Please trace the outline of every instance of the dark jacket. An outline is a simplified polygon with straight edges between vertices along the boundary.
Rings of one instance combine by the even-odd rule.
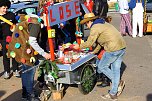
[[[6,23],[1,20],[0,21],[0,29],[2,33],[0,33],[1,35],[0,36],[2,36],[3,40],[5,40],[7,36],[11,36],[12,34],[11,30],[10,32],[10,28],[11,26],[10,25]],[[8,12],[4,15],[3,16],[4,18],[10,21],[15,24],[17,22],[15,18],[15,14],[11,12]]]
[[[93,7],[93,12],[95,15],[100,17],[101,18],[106,18],[108,10],[108,5],[107,0],[94,0],[94,4],[95,4]]]

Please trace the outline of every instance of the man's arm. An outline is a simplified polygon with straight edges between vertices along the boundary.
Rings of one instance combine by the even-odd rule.
[[[95,54],[99,52],[101,48],[102,47],[98,44],[93,51],[93,54]]]
[[[97,32],[96,28],[93,28],[90,30],[90,34],[86,42],[85,42],[81,44],[80,45],[81,50],[82,49],[91,47],[96,41],[99,35],[98,30]]]
[[[38,44],[37,39],[38,34],[40,33],[40,29],[41,29],[39,24],[30,24],[29,27],[30,36],[29,37],[29,43],[35,51],[36,51],[41,55],[47,59],[50,59],[51,58],[50,54],[49,54],[45,52],[44,51]]]

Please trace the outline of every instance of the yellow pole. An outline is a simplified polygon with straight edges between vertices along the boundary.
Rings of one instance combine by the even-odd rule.
[[[1,20],[10,25],[11,26],[10,29],[12,32],[15,30],[15,25],[11,22],[5,18],[1,16],[0,15],[0,20]]]
[[[12,26],[13,24],[13,23],[1,16],[0,15],[0,20],[1,20]]]

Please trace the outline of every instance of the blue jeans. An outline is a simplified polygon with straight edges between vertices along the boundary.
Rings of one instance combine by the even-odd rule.
[[[37,68],[33,68],[33,69],[21,74],[22,84],[22,88],[24,88],[28,94],[32,94],[33,92],[34,78],[35,73],[36,69]],[[23,64],[22,67],[23,71],[28,70],[26,69],[32,68],[32,66],[28,66]]]
[[[117,51],[111,52],[105,52],[103,55],[102,59],[100,60],[99,61],[97,65],[98,67],[97,72],[100,73],[104,73],[110,80],[111,78],[112,83],[112,87],[109,93],[112,95],[118,94],[117,93],[117,91],[120,79],[120,69],[122,61],[122,58],[125,53],[125,49],[122,49]],[[109,68],[111,65],[111,69]]]

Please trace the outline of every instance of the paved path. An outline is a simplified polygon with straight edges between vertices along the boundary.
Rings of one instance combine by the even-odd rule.
[[[124,37],[127,43],[127,49],[126,53],[124,57],[123,65],[122,67],[124,71],[123,73],[122,80],[123,78],[126,82],[126,85],[123,94],[119,97],[119,101],[152,101],[152,54],[152,36],[150,35],[148,35],[141,38],[137,37],[138,38],[132,38],[128,36]],[[3,72],[2,62],[2,58],[0,56],[0,101],[21,101],[21,80],[18,78],[12,77],[12,78],[8,80],[4,80],[2,76],[1,76]],[[90,94],[86,95],[82,95],[79,91],[77,87],[72,87],[71,85],[66,91],[66,93],[63,98],[62,101],[109,101],[107,100],[103,100],[99,95],[106,94],[108,89],[110,89],[109,87],[103,88],[99,88],[95,87],[93,91]],[[120,22],[119,18],[119,14],[112,13],[113,21],[112,23],[118,28]]]

